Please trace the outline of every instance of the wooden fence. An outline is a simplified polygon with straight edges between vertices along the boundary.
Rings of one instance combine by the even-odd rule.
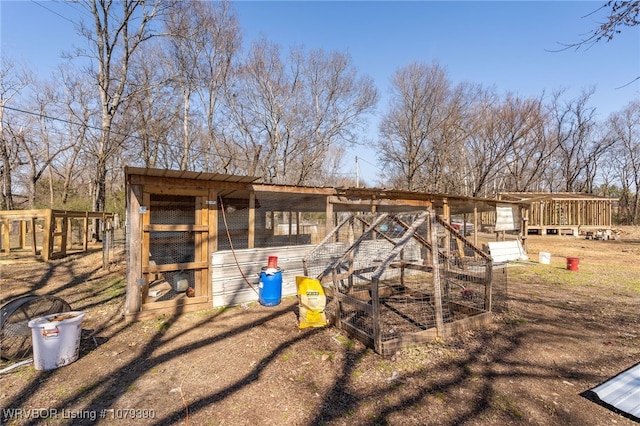
[[[114,225],[114,214],[103,212],[87,212],[45,209],[34,209],[32,210],[18,210],[0,211],[0,250],[3,255],[7,256],[12,253],[25,252],[34,256],[41,255],[45,261],[66,256],[72,252],[87,251],[92,237],[91,232],[93,219],[99,220],[101,228],[112,229]]]

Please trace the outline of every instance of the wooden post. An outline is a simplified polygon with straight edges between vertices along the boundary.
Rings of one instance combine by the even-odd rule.
[[[27,228],[26,230],[27,221],[22,219],[20,220],[19,237],[19,248],[23,250],[26,246],[26,238]]]
[[[380,321],[380,312],[379,289],[379,278],[377,277],[373,279],[371,289],[371,296],[372,318],[374,347],[376,352],[382,353],[382,337]]]
[[[485,287],[484,302],[484,309],[489,312],[493,311],[492,310],[492,291],[493,273],[492,260],[487,260],[484,283]]]
[[[478,244],[478,215],[477,202],[474,202],[473,214],[474,234],[474,244],[477,248]],[[477,258],[477,254],[473,256]]]
[[[61,231],[60,240],[60,250],[61,256],[66,256],[68,237],[69,223],[70,219],[64,213],[60,220]]]
[[[446,222],[450,224],[450,206],[448,205],[448,201],[445,197],[443,200],[443,217]],[[444,249],[447,257],[451,254],[451,240],[448,233],[445,232],[446,237],[444,241]],[[434,247],[437,247],[437,231],[435,231],[435,220],[433,220],[432,223],[434,226],[434,228],[431,233],[436,232],[435,236],[436,236],[433,240]],[[438,264],[435,258],[436,263],[432,264],[434,265],[434,271]]]
[[[32,253],[34,256],[37,255],[37,248],[36,227],[36,218],[32,216],[31,221],[31,225],[32,245]]]
[[[435,310],[436,330],[438,336],[442,336],[444,331],[443,312],[440,276],[439,260],[437,246],[437,235],[435,215],[431,215],[430,221],[432,252],[433,276]],[[447,242],[450,238],[446,238]]]
[[[335,226],[333,207],[333,204],[329,202],[329,197],[326,197],[326,218],[325,231],[324,236],[326,237],[332,231]]]
[[[209,206],[208,211],[209,219],[208,217],[209,239],[209,255],[211,255],[218,250],[218,212],[219,204],[218,199],[217,190],[213,188],[209,190]]]
[[[3,226],[3,243],[4,253],[8,255],[10,254],[10,221],[8,218],[4,220],[2,224]]]
[[[213,264],[212,258],[213,254],[218,251],[218,201],[217,190],[213,188],[210,188],[208,198],[209,199],[208,206],[208,220],[207,218],[208,232],[207,236],[208,242],[208,251],[206,260],[208,265],[207,272],[207,276],[205,281],[207,286],[207,292],[206,294],[209,301],[213,300],[213,270],[217,266]]]
[[[85,216],[83,222],[83,251],[87,251],[88,250],[89,230],[89,212],[85,212]]]
[[[142,198],[142,189],[140,185],[133,185],[128,187],[128,211],[127,216],[128,222],[127,231],[129,235],[127,270],[127,286],[125,302],[125,315],[134,315],[140,312],[142,303],[141,296],[141,280],[144,281],[142,277],[142,260],[141,256],[142,250],[142,217],[140,201]]]
[[[529,208],[525,206],[521,206],[520,210],[521,218],[521,236],[523,248],[526,254],[528,252],[527,244],[528,234],[529,209]]]
[[[288,244],[290,244],[292,243],[292,236],[293,216],[293,211],[289,210],[288,213],[288,240],[287,238]]]
[[[51,257],[53,248],[53,227],[55,223],[53,220],[53,212],[49,209],[45,210],[44,219],[45,223],[43,233],[43,243],[42,256],[44,261],[49,261]]]
[[[249,196],[249,201],[248,224],[248,248],[255,248],[255,202],[256,200],[255,191],[251,190]]]

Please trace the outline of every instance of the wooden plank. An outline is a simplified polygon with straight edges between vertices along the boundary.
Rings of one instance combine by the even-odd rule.
[[[200,224],[149,224],[143,226],[143,231],[146,232],[208,232],[208,226]]]
[[[170,195],[185,196],[207,196],[207,190],[200,188],[189,188],[182,185],[161,186],[153,185],[144,185],[143,192],[150,194]]]
[[[126,312],[125,314],[125,318],[128,322],[154,318],[158,315],[177,315],[185,313],[211,309],[210,301],[206,301],[203,297],[203,302],[194,303],[191,299],[190,303],[181,303],[175,302],[171,303],[165,302],[158,302],[160,305],[149,304],[145,305],[145,309],[130,313]]]
[[[442,334],[443,328],[443,309],[441,295],[441,286],[440,267],[433,267],[433,279],[435,299],[435,311],[436,329],[439,334]],[[437,241],[436,219],[435,215],[430,215],[431,242]],[[432,256],[432,265],[439,265],[438,250],[431,250]],[[449,237],[445,240],[448,241]]]
[[[146,274],[151,273],[167,272],[174,271],[189,270],[204,269],[208,269],[209,265],[206,261],[200,261],[198,262],[175,263],[169,264],[149,264],[142,267],[142,273]]]
[[[349,305],[360,311],[369,315],[374,315],[374,319],[375,318],[373,306],[367,302],[358,299],[341,293],[336,293],[337,298],[341,303]]]
[[[45,223],[43,235],[43,243],[42,256],[44,261],[49,261],[51,257],[53,250],[53,243],[52,226],[54,222],[53,217],[51,210],[48,210],[45,216]]]
[[[448,337],[456,335],[461,333],[467,331],[474,329],[478,329],[486,326],[491,323],[492,317],[490,312],[486,312],[481,314],[465,318],[449,323],[445,324],[443,337]]]
[[[251,249],[255,247],[255,209],[256,201],[255,192],[251,191],[249,195],[249,201],[248,224],[248,243],[247,247]]]
[[[436,328],[432,328],[409,334],[405,334],[391,340],[385,341],[383,342],[379,353],[384,356],[391,355],[401,349],[420,344],[423,344],[434,340],[438,338],[438,334]]]
[[[3,221],[3,243],[4,253],[8,255],[10,254],[10,222],[9,218],[5,218]]]
[[[89,222],[90,224],[88,212],[86,212],[84,217],[83,218],[83,227],[84,231],[83,240],[83,249],[85,252],[88,248],[89,236]]]
[[[350,337],[354,338],[360,342],[367,347],[371,348],[374,347],[374,342],[373,337],[362,330],[360,328],[356,327],[345,321],[341,321],[339,328],[345,331]]]
[[[32,245],[32,255],[37,255],[37,248],[36,227],[36,218],[32,216],[31,221],[31,225]]]
[[[129,316],[136,315],[140,312],[141,308],[142,298],[140,280],[147,281],[143,276],[142,269],[143,265],[148,267],[149,263],[148,255],[146,259],[142,259],[142,215],[140,212],[140,201],[142,200],[141,187],[137,185],[130,187],[127,195],[128,199],[128,209],[127,214],[129,238],[127,265],[127,287],[125,301],[125,315]]]

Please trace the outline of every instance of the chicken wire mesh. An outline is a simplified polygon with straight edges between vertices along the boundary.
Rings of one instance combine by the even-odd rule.
[[[172,231],[149,231],[149,244],[150,264],[155,265],[182,264],[196,261],[196,248],[194,231]],[[153,194],[151,201],[150,223],[156,225],[192,225],[196,223],[195,196],[182,196]],[[165,301],[183,297],[188,290],[195,291],[196,283],[195,272],[191,270],[177,270],[173,271],[165,271],[157,276],[157,279],[151,282],[149,288],[149,294],[154,294],[153,301]]]
[[[324,229],[324,219],[320,218],[326,212],[299,212],[283,209],[282,200],[269,193],[256,192],[253,207],[250,208],[249,199],[220,197],[218,221],[218,250],[241,249],[249,249],[249,223],[253,224],[254,232],[252,242],[252,248],[280,247],[311,244]]]
[[[303,260],[305,275],[318,278],[327,289],[330,302],[327,306],[327,312],[337,327],[345,330],[382,354],[391,353],[402,347],[453,334],[460,331],[485,324],[490,318],[491,302],[492,263],[490,257],[478,249],[447,223],[436,217],[432,211],[408,212],[409,213],[349,215],[313,250]]]

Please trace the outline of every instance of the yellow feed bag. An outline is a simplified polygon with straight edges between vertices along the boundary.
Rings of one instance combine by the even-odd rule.
[[[326,304],[326,297],[322,286],[319,280],[302,276],[296,276],[296,283],[299,306],[299,328],[317,327],[321,327],[327,324],[326,316],[324,311]]]

